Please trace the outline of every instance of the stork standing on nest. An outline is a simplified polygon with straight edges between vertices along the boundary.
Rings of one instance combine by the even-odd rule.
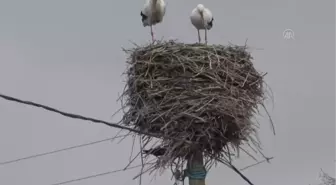
[[[159,23],[161,23],[165,14],[166,9],[166,5],[164,1],[165,0],[146,0],[144,7],[140,14],[142,18],[143,27],[150,26],[150,30],[152,38],[153,43],[154,41],[154,39],[153,26]]]
[[[198,37],[199,43],[201,42],[200,31],[200,30],[204,29],[205,31],[205,42],[207,45],[207,30],[209,30],[213,27],[213,23],[214,19],[211,12],[208,8],[205,8],[203,4],[198,4],[197,7],[192,10],[190,17],[191,22],[197,30],[198,32]]]

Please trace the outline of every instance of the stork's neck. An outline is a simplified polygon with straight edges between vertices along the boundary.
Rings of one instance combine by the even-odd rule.
[[[203,22],[204,22],[204,16],[203,11],[199,11],[199,13],[201,17]]]
[[[152,0],[152,4],[154,7],[157,3],[157,0]]]

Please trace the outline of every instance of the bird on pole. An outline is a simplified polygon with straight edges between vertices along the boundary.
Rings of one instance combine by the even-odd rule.
[[[154,38],[153,26],[157,24],[162,22],[166,11],[166,5],[164,1],[165,0],[146,0],[146,1],[142,10],[140,14],[142,19],[141,18],[144,27],[149,26],[150,28],[150,33],[152,37],[152,38],[153,43],[155,39]]]
[[[200,31],[201,30],[205,30],[205,44],[207,44],[207,31],[211,29],[213,27],[213,23],[214,19],[211,11],[207,8],[205,8],[203,4],[198,4],[192,11],[190,17],[191,22],[195,28],[196,28],[198,33],[198,37],[199,43],[201,42]]]
[[[167,149],[163,147],[155,147],[157,148],[152,148],[148,150],[144,150],[142,151],[146,154],[151,154],[157,157],[162,156],[166,153]]]

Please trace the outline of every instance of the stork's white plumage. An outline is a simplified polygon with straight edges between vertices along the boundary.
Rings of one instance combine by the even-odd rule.
[[[213,23],[214,19],[211,12],[208,8],[205,8],[203,4],[198,4],[197,7],[192,10],[190,17],[191,22],[197,30],[198,34],[198,39],[201,43],[200,30],[205,30],[205,43],[207,43],[207,30],[209,30],[213,27]]]
[[[150,30],[152,38],[153,42],[154,40],[153,26],[159,23],[161,23],[165,14],[166,9],[166,5],[164,1],[165,0],[146,0],[144,7],[140,14],[142,18],[143,27],[150,26]]]

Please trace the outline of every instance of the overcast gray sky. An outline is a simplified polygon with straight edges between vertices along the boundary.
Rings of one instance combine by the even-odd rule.
[[[275,157],[271,164],[265,164],[243,171],[257,185],[282,185],[286,184],[305,185],[316,183],[320,168],[331,174],[335,173],[334,165],[335,151],[335,0],[274,0],[204,0],[203,4],[212,10],[215,19],[213,28],[209,33],[209,43],[224,44],[232,43],[242,45],[247,38],[258,69],[268,73],[266,80],[273,90],[275,102],[274,109],[268,104],[276,126],[277,136],[273,136],[266,118],[260,118],[261,129],[260,135],[266,155]],[[116,101],[124,86],[121,75],[125,68],[125,56],[120,47],[132,47],[130,40],[141,45],[150,40],[149,28],[144,28],[141,23],[140,12],[143,5],[143,0],[48,0],[0,0],[0,93],[6,94],[52,106],[64,110],[115,122],[120,118],[120,114],[111,119],[111,115],[121,106]],[[39,109],[10,102],[0,99],[0,162],[113,136],[118,130],[101,125],[71,119]],[[127,164],[131,147],[131,138],[120,143],[107,142],[75,150],[0,166],[0,185],[47,185],[72,179],[122,168]],[[184,0],[167,0],[167,12],[162,24],[155,27],[156,38],[175,38],[187,43],[197,41],[197,33],[190,23],[189,16],[192,9],[202,1]],[[139,170],[134,170],[71,183],[71,185],[109,185],[113,184],[126,185],[134,185],[138,182],[131,179]],[[208,185],[226,182],[231,185],[243,185],[247,184],[237,175],[222,165],[210,171],[207,178]],[[283,31],[288,28],[294,31],[294,40],[284,40]],[[169,173],[156,179],[162,185],[171,185]],[[236,163],[239,168],[252,163],[251,159],[243,158]]]

